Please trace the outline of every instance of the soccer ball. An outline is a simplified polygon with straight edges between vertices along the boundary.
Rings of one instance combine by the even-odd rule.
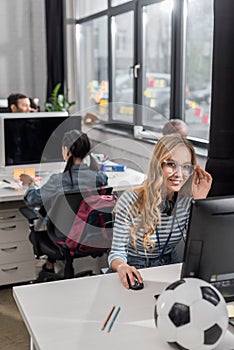
[[[194,278],[184,278],[169,285],[161,294],[157,300],[155,308],[155,322],[161,337],[169,343],[176,345],[179,349],[188,350],[209,350],[215,348],[224,336],[228,326],[228,312],[224,298],[218,290],[210,284],[202,280]]]

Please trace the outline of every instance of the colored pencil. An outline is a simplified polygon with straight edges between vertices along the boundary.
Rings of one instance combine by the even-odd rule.
[[[120,305],[116,311],[116,313],[115,313],[111,322],[108,329],[108,332],[110,332],[117,317],[120,311]]]
[[[107,316],[107,317],[104,322],[101,330],[104,330],[113,312],[114,312],[115,306],[113,306],[108,315]]]

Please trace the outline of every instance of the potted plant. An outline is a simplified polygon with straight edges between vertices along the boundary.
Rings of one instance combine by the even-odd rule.
[[[75,101],[69,102],[66,94],[63,94],[59,93],[61,85],[61,83],[58,83],[53,90],[47,102],[45,102],[45,111],[49,112],[60,111],[64,111],[69,112],[69,109],[76,103]]]

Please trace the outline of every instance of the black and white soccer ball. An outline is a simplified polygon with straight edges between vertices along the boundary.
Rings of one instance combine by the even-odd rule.
[[[224,336],[228,326],[228,313],[226,303],[220,292],[210,284],[202,280],[194,278],[184,278],[169,285],[161,294],[157,300],[155,308],[155,322],[161,336],[166,342],[176,344],[178,349],[201,350],[209,350],[215,348]]]

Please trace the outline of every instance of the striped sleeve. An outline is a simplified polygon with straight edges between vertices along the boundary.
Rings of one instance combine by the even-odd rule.
[[[118,201],[116,209],[115,220],[113,232],[113,239],[112,244],[111,251],[108,258],[109,266],[114,259],[120,259],[125,262],[127,262],[128,247],[129,243],[130,235],[130,227],[132,226],[132,222],[130,214],[131,208],[132,203],[137,199],[137,194],[134,192],[126,192],[121,195]]]

